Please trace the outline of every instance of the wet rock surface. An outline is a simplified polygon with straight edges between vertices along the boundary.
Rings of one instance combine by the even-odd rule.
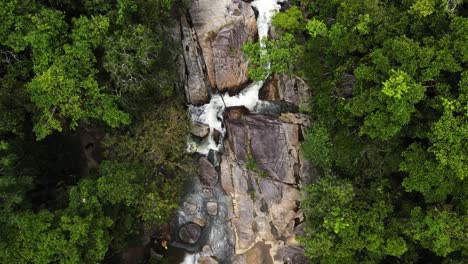
[[[199,138],[205,138],[209,133],[209,126],[205,124],[202,124],[197,122],[193,122],[191,125],[191,134]]]
[[[218,174],[214,167],[208,160],[206,157],[202,157],[199,159],[200,177],[201,183],[207,186],[213,187],[216,183],[218,180]]]
[[[304,264],[309,263],[309,261],[304,255],[304,248],[299,246],[287,246],[280,249],[275,257],[275,261],[280,261],[280,263],[295,264]]]
[[[192,244],[198,241],[199,238],[201,233],[201,227],[198,225],[194,223],[189,223],[179,229],[179,237],[183,242],[187,243]]]

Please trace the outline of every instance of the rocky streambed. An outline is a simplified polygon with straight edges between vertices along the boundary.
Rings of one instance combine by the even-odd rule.
[[[264,82],[252,83],[247,76],[247,61],[242,55],[241,47],[251,40],[255,40],[268,35],[271,16],[281,8],[281,1],[268,0],[242,1],[238,0],[194,0],[188,13],[180,17],[175,33],[182,46],[182,53],[179,58],[179,88],[184,90],[193,122],[192,139],[189,145],[199,170],[199,175],[189,186],[185,197],[171,224],[173,246],[186,249],[189,253],[183,263],[307,263],[303,255],[304,249],[297,243],[296,236],[302,232],[304,217],[300,209],[301,187],[309,181],[313,172],[309,165],[302,157],[300,145],[305,130],[310,124],[308,118],[297,111],[301,104],[306,103],[310,94],[310,89],[303,80],[293,76],[271,76]]]

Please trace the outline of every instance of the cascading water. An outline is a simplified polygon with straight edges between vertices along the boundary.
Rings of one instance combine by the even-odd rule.
[[[225,130],[222,124],[224,110],[228,107],[243,106],[252,111],[260,102],[259,97],[259,93],[264,81],[257,81],[248,86],[237,95],[231,96],[228,94],[213,94],[209,103],[198,107],[194,106],[189,106],[189,111],[192,121],[208,125],[210,129],[208,137],[201,142],[197,142],[190,140],[188,144],[188,152],[197,152],[204,155],[208,154],[210,150],[219,151],[222,145],[222,139],[225,133]],[[258,12],[257,22],[258,34],[260,40],[268,36],[268,32],[271,22],[272,16],[280,9],[280,5],[284,0],[256,0],[252,2],[252,6],[256,8]],[[216,144],[213,135],[216,129],[221,135],[220,144]]]
[[[208,125],[210,130],[207,138],[200,142],[196,142],[191,139],[188,143],[188,151],[207,155],[212,151],[218,152],[221,149],[225,130],[223,126],[223,116],[224,110],[228,107],[243,106],[252,111],[259,108],[269,103],[259,101],[259,92],[263,84],[263,80],[253,83],[236,95],[232,96],[228,94],[213,94],[209,103],[201,106],[189,106],[188,110],[191,117],[192,121]],[[257,22],[258,34],[260,40],[268,36],[268,32],[273,15],[279,11],[280,7],[279,3],[285,2],[285,0],[254,0],[251,4],[258,12]],[[207,236],[209,240],[217,241],[218,245],[218,249],[225,247],[221,240],[226,239],[221,229],[225,228],[225,218],[227,214],[224,208],[230,206],[220,187],[216,186],[213,191],[219,205],[220,211],[219,216],[210,222],[212,228]],[[196,264],[200,258],[200,253],[187,254],[182,264]],[[213,136],[216,129],[220,134],[220,138],[219,143],[216,143]],[[193,189],[196,191],[197,187]]]

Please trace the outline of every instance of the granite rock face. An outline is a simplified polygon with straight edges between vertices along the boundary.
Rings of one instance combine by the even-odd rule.
[[[242,47],[250,40],[254,40],[257,34],[257,29],[255,15],[253,10],[249,4],[239,0],[199,0],[193,2],[190,11],[191,17],[199,39],[211,86],[216,88],[221,92],[227,91],[232,92],[236,92],[244,88],[248,82],[247,71],[248,62],[242,55]]]
[[[180,41],[182,45],[182,56],[178,58],[179,87],[182,87],[185,92],[187,104],[200,105],[207,103],[209,100],[209,93],[210,89],[205,65],[195,29],[191,25],[187,16],[183,15],[180,19],[179,25]]]
[[[299,106],[307,104],[312,94],[312,89],[308,86],[306,82],[300,78],[296,76],[292,76],[283,74],[275,75],[266,81],[264,86],[260,92],[260,97],[262,100],[273,101],[282,101],[293,104]]]
[[[199,167],[198,174],[186,190],[186,195],[172,222],[172,233],[175,238],[174,245],[198,254],[200,263],[235,263],[240,264],[305,263],[304,250],[295,239],[303,227],[304,216],[299,207],[301,193],[300,188],[314,179],[313,167],[303,159],[300,146],[306,128],[310,126],[310,120],[304,115],[297,113],[297,109],[309,101],[311,90],[303,80],[295,76],[275,75],[263,86],[259,98],[268,102],[268,109],[262,110],[265,116],[241,106],[226,109],[223,115],[226,132],[223,138],[218,131],[213,131],[215,141],[223,140],[224,149],[219,152],[210,152],[208,156],[194,155],[194,163]],[[186,15],[182,16],[178,25],[182,54],[179,63],[179,87],[185,91],[188,104],[199,105],[209,102],[211,92],[228,92],[233,95],[246,87],[249,82],[247,75],[248,62],[242,55],[241,49],[248,41],[258,39],[255,13],[248,1],[234,0],[195,0]],[[205,138],[209,132],[208,126],[193,123],[191,134],[198,139]]]
[[[307,173],[307,166],[301,157],[299,135],[303,125],[300,121],[296,123],[260,115],[248,115],[241,119],[226,120],[228,138],[225,143],[225,150],[220,167],[221,174],[220,179],[223,190],[233,198],[233,208],[234,216],[231,221],[234,229],[235,241],[236,263],[270,263],[277,262],[292,256],[294,254],[284,255],[277,255],[291,246],[297,246],[295,229],[303,220],[303,214],[298,207],[300,199],[300,188]],[[259,246],[258,242],[263,242],[270,247]]]

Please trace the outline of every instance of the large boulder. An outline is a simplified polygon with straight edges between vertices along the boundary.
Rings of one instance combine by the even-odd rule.
[[[247,116],[242,120],[226,120],[228,135],[230,135],[229,141],[235,154],[241,163],[247,164],[248,160],[248,151],[261,171],[267,172],[273,178],[282,182],[292,184],[296,182],[296,178],[294,174],[294,164],[298,163],[297,149],[299,145],[299,126],[294,124],[286,123],[273,118],[258,115],[256,116]]]
[[[194,1],[190,9],[192,20],[198,36],[206,65],[211,86],[216,88],[222,92],[226,91],[235,92],[245,87],[248,81],[247,72],[247,60],[242,55],[241,48],[250,40],[254,40],[257,34],[257,29],[254,11],[250,5],[240,0],[199,0]]]
[[[194,223],[188,223],[180,228],[179,231],[179,238],[184,242],[190,244],[197,242],[201,234],[201,227],[198,225]]]
[[[205,185],[211,187],[215,185],[218,180],[218,174],[213,165],[209,162],[207,158],[203,156],[199,160],[200,177],[200,181]]]
[[[186,16],[181,16],[180,20],[180,24],[182,51],[183,56],[178,61],[179,71],[179,85],[183,87],[185,92],[187,103],[195,105],[201,105],[207,103],[209,100],[209,85],[207,76],[205,73],[205,66],[195,30],[189,24]]]
[[[308,103],[312,94],[312,90],[303,79],[293,75],[279,74],[271,77],[266,81],[260,92],[259,96],[261,100],[272,101],[284,101],[293,104],[297,106],[302,106]]]
[[[207,137],[209,133],[209,129],[210,129],[208,125],[196,122],[192,122],[191,127],[191,134],[199,138],[203,138]]]
[[[303,222],[304,216],[298,206],[300,201],[300,188],[304,173],[308,173],[303,167],[300,149],[300,132],[302,126],[307,125],[309,121],[300,116],[286,116],[281,119],[258,115],[248,115],[238,119],[226,119],[226,127],[228,137],[224,143],[225,150],[220,167],[220,180],[223,190],[233,198],[233,207],[234,215],[231,221],[236,239],[235,250],[236,255],[234,263],[273,263],[273,259],[279,260],[298,259],[301,254],[295,255],[284,248],[290,246],[296,246],[297,242],[295,238],[298,225]],[[257,241],[263,241],[272,247],[268,250]],[[248,162],[256,166],[247,166]],[[284,251],[283,255],[277,254]]]
[[[245,87],[248,80],[247,74],[248,62],[244,57],[241,49],[248,41],[254,39],[254,31],[242,21],[238,21],[230,25],[225,26],[217,35],[211,44],[213,57],[211,58],[214,65],[214,73],[216,86],[220,92],[229,91],[234,92],[240,90]]]
[[[280,249],[275,257],[275,260],[281,262],[279,263],[296,264],[303,264],[310,263],[310,260],[304,256],[304,252],[305,252],[304,248],[300,246],[288,246]]]

